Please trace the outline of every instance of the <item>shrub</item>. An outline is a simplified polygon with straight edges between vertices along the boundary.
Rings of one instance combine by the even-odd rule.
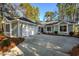
[[[0,35],[4,35],[5,34],[1,31],[0,30]]]
[[[58,34],[58,31],[54,31],[54,34]]]
[[[79,37],[79,31],[77,34],[77,37]]]
[[[72,36],[74,35],[74,32],[69,32],[69,35]]]
[[[1,44],[2,47],[7,46],[11,45],[10,44],[10,40],[8,38],[4,38],[6,39],[2,41]]]

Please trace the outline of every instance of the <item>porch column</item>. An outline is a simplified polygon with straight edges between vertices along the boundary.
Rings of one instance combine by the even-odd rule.
[[[10,22],[10,37],[12,37],[12,24]]]
[[[27,36],[31,35],[30,34],[30,27],[28,23],[27,25]]]
[[[52,26],[50,26],[51,28],[51,34],[52,32]]]
[[[17,25],[18,29],[18,37],[20,37],[20,22],[18,20],[18,27]]]
[[[69,34],[68,27],[68,23],[67,26],[67,36]]]
[[[55,29],[55,25],[54,24],[53,29],[54,27],[53,32],[57,31]]]
[[[60,33],[60,24],[58,24],[58,33]]]

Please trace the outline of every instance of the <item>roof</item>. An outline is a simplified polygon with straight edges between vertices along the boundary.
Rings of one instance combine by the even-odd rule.
[[[5,16],[8,20],[14,20],[14,18],[13,17]]]
[[[50,25],[57,24],[59,22],[55,22],[51,23],[45,25]]]
[[[36,23],[24,17],[20,17],[19,19],[23,21],[27,21],[32,23]]]
[[[76,22],[64,21],[53,21],[49,22],[44,22],[41,24],[48,25],[52,25],[60,23],[69,24],[74,24]]]
[[[24,17],[20,17],[19,19],[23,21],[31,22],[32,23],[36,23]],[[14,18],[9,16],[5,16],[8,20],[13,21],[11,20],[16,20]]]
[[[41,23],[46,25],[57,24],[59,22],[57,21],[51,21],[49,22],[41,22]]]

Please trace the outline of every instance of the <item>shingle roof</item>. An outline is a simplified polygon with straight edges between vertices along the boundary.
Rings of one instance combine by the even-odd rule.
[[[19,19],[25,21],[31,22],[32,23],[36,23],[24,17],[20,17]]]
[[[32,23],[36,23],[24,17],[20,17],[19,19],[23,21],[31,22]],[[15,19],[14,18],[9,16],[6,16],[7,19],[11,21]]]
[[[7,16],[5,17],[9,20],[14,20],[14,18],[12,17]]]

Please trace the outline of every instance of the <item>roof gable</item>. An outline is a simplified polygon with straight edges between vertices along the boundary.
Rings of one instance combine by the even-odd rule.
[[[31,22],[32,23],[36,23],[24,17],[20,17],[19,19],[23,21]]]
[[[5,17],[9,20],[14,20],[14,18],[12,17],[7,16]]]

